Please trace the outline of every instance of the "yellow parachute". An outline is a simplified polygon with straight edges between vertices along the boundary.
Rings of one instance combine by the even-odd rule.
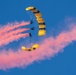
[[[32,6],[28,7],[24,10],[28,11],[32,11],[34,14],[38,23],[39,30],[38,31],[38,36],[44,36],[46,33],[46,25],[44,19],[43,20],[42,15],[38,9]],[[21,48],[22,50],[27,51],[31,51],[36,50],[39,46],[39,44],[34,44],[32,47],[28,48],[27,48],[23,46]],[[32,24],[33,23],[31,19],[30,24]],[[34,30],[34,28],[31,28],[31,30]],[[29,35],[30,36],[32,36],[30,32]]]
[[[22,50],[27,51],[31,51],[35,50],[40,46],[38,44],[34,44],[31,48],[27,48],[23,46],[22,45]]]
[[[46,27],[44,19],[43,20],[42,15],[39,10],[32,6],[28,7],[24,10],[28,11],[29,11],[29,10],[33,12],[35,16],[39,26],[38,36],[44,36],[46,33]]]

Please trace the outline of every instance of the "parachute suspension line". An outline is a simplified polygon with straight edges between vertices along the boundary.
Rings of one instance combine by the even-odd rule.
[[[35,19],[33,18],[33,14],[32,16],[28,10],[27,13],[30,17],[30,22],[32,20],[34,23]]]
[[[31,36],[29,40],[31,44],[32,41],[32,37]]]
[[[33,21],[34,24],[35,19],[33,18],[33,14],[32,16],[28,10],[27,13],[30,17],[30,21]],[[29,35],[29,41],[31,44],[32,40],[33,37]],[[30,34],[32,35],[31,32]],[[35,21],[35,23],[36,23],[36,22]],[[35,26],[34,25],[34,27],[35,27]]]
[[[27,13],[30,17],[30,21],[33,21],[35,29],[36,27],[36,20],[35,22],[36,17],[33,16],[35,15],[31,15],[29,10],[28,12],[27,10]]]

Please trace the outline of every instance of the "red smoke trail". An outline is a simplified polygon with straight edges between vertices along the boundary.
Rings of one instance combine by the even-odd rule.
[[[16,22],[12,24],[13,23],[10,23],[6,25],[5,26],[0,28],[0,35],[2,35],[7,32],[13,30],[22,26],[25,26],[30,24],[30,22],[24,22],[24,21],[20,23]]]
[[[49,37],[43,40],[40,44],[40,46],[37,50],[33,51],[30,52],[26,51],[19,50],[15,52],[11,50],[10,49],[7,53],[5,50],[1,52],[0,53],[0,69],[4,69],[3,70],[11,68],[20,67],[28,66],[29,65],[35,61],[37,61],[45,59],[49,57],[51,58],[52,57],[59,52],[73,41],[76,40],[76,26],[75,26],[70,29],[72,30],[66,31],[65,31],[61,33],[56,37]]]

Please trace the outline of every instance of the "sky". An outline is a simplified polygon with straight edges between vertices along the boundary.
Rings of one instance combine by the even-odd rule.
[[[48,44],[49,45],[45,44],[45,43],[48,38],[49,40],[49,43],[53,42],[51,43],[55,43],[50,40],[49,37],[54,37],[55,41],[59,36],[59,34],[66,34],[63,36],[67,35],[67,37],[65,39],[73,35],[71,32],[72,29],[76,28],[75,26],[76,20],[76,1],[74,0],[62,0],[64,1],[58,0],[41,0],[42,1],[30,0],[0,0],[0,27],[4,27],[4,29],[3,29],[4,31],[7,25],[10,27],[10,25],[11,23],[19,22],[20,24],[23,21],[27,22],[30,21],[30,18],[28,14],[25,10],[25,8],[30,6],[34,6],[40,10],[46,23],[46,29],[47,31],[46,36],[39,38],[33,34],[37,33],[33,31],[28,31],[33,33],[31,34],[34,36],[31,40],[33,42],[38,42],[36,38],[40,39],[39,43],[42,45],[41,43],[44,43],[43,47],[46,46],[50,45]],[[75,60],[76,54],[76,39],[75,39],[71,42],[72,41],[68,41],[70,42],[69,44],[65,44],[65,47],[60,48],[61,50],[57,53],[52,56],[52,55],[47,56],[49,57],[38,59],[38,60],[31,63],[26,66],[20,67],[15,67],[4,70],[0,68],[0,74],[3,75],[76,75],[76,58]],[[1,49],[0,47],[1,54],[3,50],[4,49],[5,49],[7,53],[10,48],[11,50],[17,51],[21,44],[26,46],[27,42],[29,46],[30,43],[30,38],[28,37],[26,38],[21,38],[17,41],[13,41],[8,44],[6,43],[5,45],[1,44],[0,43]],[[51,48],[45,47],[47,48],[43,49],[44,51],[48,52]],[[34,27],[37,23],[35,20],[33,25]],[[62,44],[65,43],[64,40]],[[58,48],[60,47],[58,44]],[[1,60],[1,56],[0,54],[0,58]],[[4,39],[5,41],[7,40],[5,39]],[[36,53],[38,51],[37,49]],[[8,61],[7,58],[6,61]],[[39,49],[40,50],[43,48]],[[1,68],[1,63],[0,66]],[[75,33],[74,34],[75,36]],[[4,46],[1,46],[2,45]]]

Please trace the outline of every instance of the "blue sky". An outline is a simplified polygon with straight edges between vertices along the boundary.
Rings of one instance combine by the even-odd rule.
[[[44,18],[47,25],[47,36],[51,36],[52,35],[52,36],[57,35],[57,32],[61,31],[59,30],[64,30],[65,27],[67,27],[63,24],[65,19],[71,17],[71,18],[75,18],[76,16],[76,1],[74,0],[62,0],[64,1],[58,0],[48,0],[50,1],[46,0],[43,1],[39,0],[41,1],[37,0],[39,1],[33,0],[5,0],[7,1],[3,0],[0,0],[0,24],[3,25],[8,23],[9,22],[13,22],[17,21],[20,22],[24,20],[25,21],[29,20],[29,17],[26,11],[25,12],[25,8],[31,5],[36,7],[42,12],[43,16],[43,18]],[[36,62],[30,65],[23,69],[21,68],[16,68],[10,69],[6,71],[4,71],[0,70],[0,75],[76,75],[76,58],[75,60],[76,54],[76,42],[74,42],[65,48],[63,53],[60,53],[54,56],[52,59],[39,61],[40,62]],[[13,46],[15,43],[14,41]],[[53,32],[54,29],[54,34]],[[52,34],[50,34],[51,32]],[[61,25],[63,26],[60,26]],[[20,44],[20,41],[19,42]]]

